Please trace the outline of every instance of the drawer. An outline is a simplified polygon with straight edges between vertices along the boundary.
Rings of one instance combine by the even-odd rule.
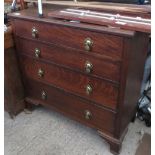
[[[121,59],[122,55],[123,42],[123,38],[118,36],[111,35],[103,33],[99,33],[88,30],[85,30],[58,25],[51,24],[38,22],[34,22],[22,20],[17,20],[17,18],[14,22],[16,29],[16,35],[22,37],[29,38],[33,38],[33,39],[56,44],[70,47],[76,49],[81,50],[85,52],[89,52],[101,54],[111,57],[115,59]]]
[[[17,42],[17,48],[20,54],[21,53],[27,54],[29,55],[37,58],[38,59],[44,59],[63,65],[72,69],[80,71],[87,74],[87,75],[91,75],[104,78],[107,79],[117,82],[119,82],[120,74],[120,62],[114,61],[114,60],[103,57],[99,57],[89,54],[80,52],[67,47],[65,48],[60,46],[43,44],[39,42],[29,40],[25,39],[19,39],[18,37]]]
[[[34,103],[46,105],[50,106],[54,108],[58,111],[71,117],[91,127],[104,131],[104,130],[109,132],[112,134],[114,130],[115,113],[109,110],[102,108],[99,107],[79,97],[70,94],[53,87],[28,79],[26,79],[25,83],[26,91],[27,101],[30,101]]]
[[[89,100],[91,100],[101,105],[114,109],[116,109],[117,104],[118,92],[118,86],[104,80],[102,80],[95,78],[89,78],[83,74],[82,74],[78,72],[69,70],[57,65],[50,64],[32,59],[30,57],[24,56],[20,56],[20,63],[22,68],[23,76],[51,85],[61,88],[78,96],[80,96]]]

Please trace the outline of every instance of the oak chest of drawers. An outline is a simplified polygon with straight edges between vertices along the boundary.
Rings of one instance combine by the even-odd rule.
[[[148,38],[147,34],[138,32],[118,29],[81,23],[77,23],[64,21],[60,21],[55,19],[49,19],[45,14],[45,18],[38,18],[36,14],[28,10],[24,10],[19,13],[14,13],[10,15],[14,31],[14,36],[16,44],[17,56],[24,85],[25,95],[25,102],[33,104],[40,104],[49,107],[97,130],[100,135],[109,142],[111,151],[115,153],[119,152],[124,137],[129,123],[135,114],[137,101],[139,96],[145,58],[147,50]]]

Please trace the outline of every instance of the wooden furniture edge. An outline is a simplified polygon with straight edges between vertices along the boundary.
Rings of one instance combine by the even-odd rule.
[[[102,131],[97,130],[98,134],[109,143],[110,147],[111,154],[112,153],[116,155],[119,155],[120,152],[122,147],[122,143],[125,136],[128,130],[128,128],[126,128],[123,133],[121,137],[118,139],[112,136],[108,135],[107,134],[102,132]]]
[[[33,21],[40,22],[48,24],[52,24],[61,26],[77,28],[78,29],[88,30],[94,32],[94,31],[97,32],[102,32],[108,34],[112,34],[116,36],[121,36],[131,38],[135,35],[135,31],[133,30],[127,30],[116,28],[111,28],[97,25],[93,25],[89,26],[90,25],[83,24],[79,23],[81,24],[76,23],[66,22],[55,20],[45,17],[46,18],[38,18],[36,14],[36,18],[35,16],[28,16],[28,17],[21,14],[20,16],[19,16],[14,13],[10,13],[12,14],[8,14],[8,16],[11,20],[15,20],[17,19],[22,20]]]

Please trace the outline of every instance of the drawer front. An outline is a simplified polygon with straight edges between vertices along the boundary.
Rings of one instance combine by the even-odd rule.
[[[86,76],[75,71],[72,71],[61,67],[56,65],[48,64],[41,62],[38,61],[25,56],[21,56],[23,57],[20,57],[20,62],[22,66],[22,71],[25,77],[26,77],[55,86],[55,87],[59,87],[74,94],[78,95],[93,101],[99,104],[115,109],[117,105],[118,91],[118,87],[109,83],[106,81],[95,78],[89,78]]]
[[[62,91],[53,87],[32,80],[26,79],[26,83],[25,84],[27,96],[30,99],[34,101],[38,104],[43,104],[54,107],[57,110],[75,119],[76,119],[85,124],[100,130],[104,130],[113,133],[114,129],[114,125],[115,113],[112,112],[94,105],[87,101],[78,97]]]
[[[17,41],[17,45],[19,53],[23,53],[35,57],[39,60],[40,59],[45,59],[65,66],[82,72],[87,74],[88,75],[93,75],[98,77],[102,77],[116,82],[119,82],[120,70],[120,64],[119,62],[113,61],[104,57],[96,57],[89,54],[82,53],[76,50],[74,50],[70,48],[65,48],[53,45],[50,46],[45,44],[41,44],[41,43],[25,39],[18,39]]]
[[[67,46],[76,49],[81,50],[85,52],[89,52],[101,54],[111,57],[118,60],[121,59],[122,55],[123,39],[122,37],[110,35],[102,33],[93,32],[79,29],[75,28],[67,27],[59,25],[50,24],[38,22],[34,22],[19,20],[14,20],[14,22],[16,29],[16,35],[20,36],[21,37],[32,38],[36,40],[40,40],[46,42],[55,43],[55,44]]]

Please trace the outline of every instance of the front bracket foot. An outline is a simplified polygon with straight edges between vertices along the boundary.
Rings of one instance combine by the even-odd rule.
[[[122,147],[122,142],[120,143],[113,143],[109,142],[110,146],[110,152],[115,155],[119,155],[120,152]]]
[[[118,139],[114,137],[104,133],[105,132],[99,131],[98,130],[99,135],[107,141],[110,145],[110,149],[111,153],[115,154],[113,155],[118,155],[119,154],[122,147],[122,142],[124,138],[127,131],[127,127],[126,129],[120,138]]]

